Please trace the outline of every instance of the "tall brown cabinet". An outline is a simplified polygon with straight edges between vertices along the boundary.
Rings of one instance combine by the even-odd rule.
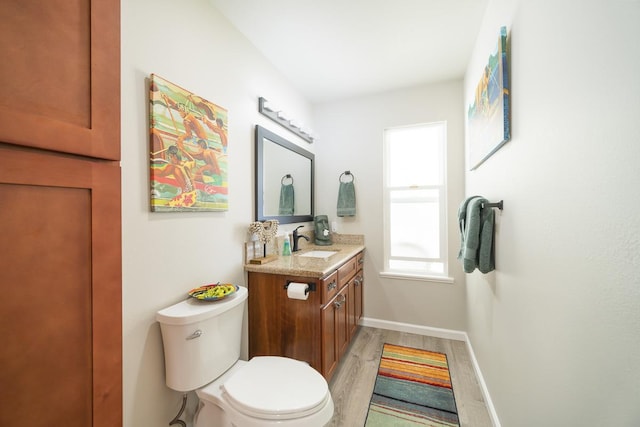
[[[120,153],[120,0],[8,0],[0,2],[0,54],[0,229],[0,425],[105,427],[122,426],[121,240]]]

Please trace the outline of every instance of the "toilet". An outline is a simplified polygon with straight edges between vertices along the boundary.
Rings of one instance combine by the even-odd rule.
[[[217,302],[204,302],[191,298],[156,312],[156,319],[160,324],[164,349],[166,381],[167,387],[180,392],[195,391],[199,399],[198,409],[194,417],[194,427],[266,427],[271,426],[294,427],[318,427],[326,425],[332,419],[334,407],[327,383],[323,376],[305,362],[278,356],[257,356],[248,361],[240,360],[243,316],[248,294],[247,288],[239,287],[238,292]]]

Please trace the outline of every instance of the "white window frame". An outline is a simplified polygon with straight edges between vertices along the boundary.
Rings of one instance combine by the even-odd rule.
[[[407,126],[398,126],[385,129],[383,133],[383,189],[384,255],[384,271],[379,274],[383,277],[414,280],[434,281],[448,283],[453,283],[453,279],[449,277],[447,205],[447,121],[423,123]],[[439,210],[439,228],[440,256],[435,258],[408,259],[394,256],[393,260],[416,260],[443,263],[443,273],[428,271],[421,272],[414,270],[392,269],[389,264],[392,259],[390,252],[391,245],[390,224],[391,192],[397,190],[417,190],[436,190],[440,201]],[[443,141],[439,148],[439,152],[442,169],[442,180],[440,185],[412,185],[400,187],[390,187],[389,182],[389,146],[390,142],[387,136],[389,130],[413,127],[427,127],[434,126],[443,127]],[[419,222],[416,222],[416,227],[419,227]]]

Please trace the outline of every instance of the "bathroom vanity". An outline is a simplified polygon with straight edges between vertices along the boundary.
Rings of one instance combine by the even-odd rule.
[[[248,305],[249,357],[268,355],[286,356],[307,362],[327,379],[331,379],[337,365],[357,330],[363,311],[363,254],[364,244],[334,244],[330,246],[308,246],[290,256],[280,256],[273,262],[261,265],[246,264],[245,269],[248,273],[249,301]],[[287,288],[290,282],[307,284],[309,288],[307,300],[290,298],[287,294]]]

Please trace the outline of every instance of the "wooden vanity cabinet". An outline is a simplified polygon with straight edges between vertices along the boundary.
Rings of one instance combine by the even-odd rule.
[[[249,357],[271,355],[290,357],[307,362],[329,381],[357,329],[358,321],[362,314],[362,271],[358,259],[360,253],[344,263],[336,270],[321,279],[256,272],[248,272],[249,305]],[[307,283],[315,288],[306,301],[287,298],[286,285],[290,281]]]

